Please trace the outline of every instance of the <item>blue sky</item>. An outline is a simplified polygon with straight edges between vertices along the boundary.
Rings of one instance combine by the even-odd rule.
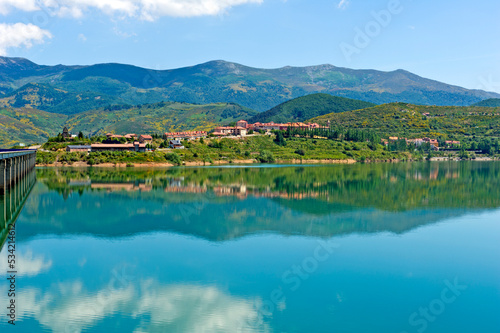
[[[126,63],[154,69],[167,69],[193,65],[211,60],[222,59],[256,67],[271,68],[286,66],[303,66],[329,63],[340,67],[378,69],[388,71],[402,68],[422,76],[465,87],[500,92],[500,0],[461,1],[457,0],[250,0],[0,0],[0,55],[24,57],[41,64],[90,64],[108,62]]]

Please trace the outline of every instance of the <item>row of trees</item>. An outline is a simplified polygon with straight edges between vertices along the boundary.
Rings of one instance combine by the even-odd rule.
[[[286,146],[286,139],[297,137],[307,138],[322,137],[332,140],[337,140],[357,142],[369,142],[374,145],[381,143],[381,137],[373,131],[353,129],[345,129],[342,127],[337,127],[313,129],[305,129],[288,127],[286,131],[276,130],[274,132],[275,136],[274,142],[281,146]]]
[[[285,138],[296,137],[307,137],[314,138],[315,136],[320,137],[325,137],[329,139],[334,139],[358,142],[364,142],[381,143],[381,137],[373,131],[368,130],[350,129],[346,129],[342,127],[319,128],[317,129],[304,129],[288,127],[286,131],[282,132]]]

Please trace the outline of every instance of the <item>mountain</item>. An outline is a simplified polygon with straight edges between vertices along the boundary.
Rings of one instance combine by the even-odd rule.
[[[297,98],[281,104],[267,111],[256,115],[248,121],[252,123],[259,122],[263,123],[272,121],[277,123],[296,122],[300,122],[326,114],[342,112],[371,107],[376,105],[372,103],[319,93]]]
[[[27,144],[42,143],[50,137],[57,135],[66,126],[71,132],[76,134],[80,131],[86,134],[101,135],[109,132],[118,134],[135,133],[162,133],[166,131],[199,130],[209,130],[219,125],[225,124],[236,121],[242,118],[247,119],[255,115],[256,111],[235,104],[221,103],[198,105],[184,103],[160,102],[160,103],[137,106],[114,106],[83,112],[73,115],[66,115],[47,112],[31,108],[0,108],[0,147],[11,147],[20,142]]]
[[[110,105],[124,103],[121,99],[91,92],[86,92],[80,93],[70,92],[44,84],[34,83],[30,83],[0,98],[0,107],[23,108],[33,108],[55,113],[68,114],[73,114]]]
[[[424,106],[401,103],[391,103],[360,110],[349,111],[341,113],[333,113],[314,118],[308,121],[324,124],[330,121],[333,126],[342,126],[346,128],[354,128],[371,130],[385,136],[396,136],[412,138],[421,137],[442,138],[455,138],[460,139],[466,137],[500,137],[500,108],[478,107],[434,106]]]
[[[7,148],[11,147],[21,142],[26,144],[39,143],[44,143],[48,137],[54,136],[61,131],[68,116],[46,112],[34,109],[23,108],[19,109],[0,109],[0,147]]]
[[[498,98],[492,98],[490,99],[484,100],[480,102],[474,104],[471,106],[488,107],[500,107],[500,99]]]
[[[303,67],[286,67],[275,69],[259,69],[224,61],[212,61],[195,66],[168,70],[152,70],[129,65],[111,63],[88,66],[42,66],[25,59],[0,57],[0,95],[6,95],[29,83],[42,83],[62,90],[79,94],[86,92],[118,98],[124,103],[135,104],[153,103],[167,100],[200,104],[223,102],[234,103],[260,111],[265,111],[288,100],[316,93],[322,93],[361,100],[379,104],[399,101],[416,104],[439,105],[469,105],[488,98],[500,98],[499,94],[477,90],[470,90],[423,78],[403,70],[388,72],[372,70],[357,70],[326,65]]]

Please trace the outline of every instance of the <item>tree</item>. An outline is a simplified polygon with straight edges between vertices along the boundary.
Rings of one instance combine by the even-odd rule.
[[[82,132],[81,130],[78,135],[79,140],[80,139],[83,139],[84,137],[83,133]]]
[[[275,143],[280,146],[286,146],[286,140],[284,138],[282,131],[276,131],[276,136],[274,140]]]

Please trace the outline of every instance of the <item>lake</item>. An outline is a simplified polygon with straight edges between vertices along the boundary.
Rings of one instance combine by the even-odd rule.
[[[241,166],[157,169],[36,169],[36,179],[17,192],[17,201],[10,195],[0,197],[3,209],[17,203],[19,212],[10,219],[16,223],[16,326],[8,324],[8,247],[6,242],[0,254],[0,332],[11,332],[364,332],[396,333],[429,332],[500,332],[500,162],[433,162],[428,163],[372,164],[313,166]],[[6,239],[3,219],[2,243]]]

